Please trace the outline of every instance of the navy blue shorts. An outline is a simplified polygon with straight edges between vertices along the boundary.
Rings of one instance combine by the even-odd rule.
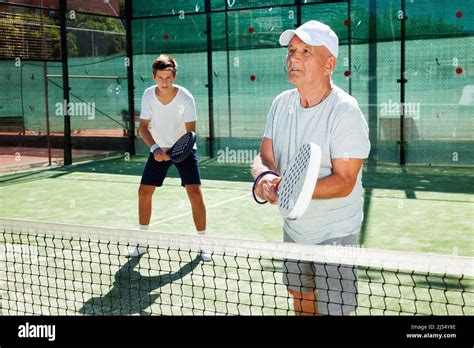
[[[196,184],[200,185],[201,183],[200,173],[198,161],[196,155],[196,150],[193,150],[189,156],[183,161],[179,163],[174,163],[171,161],[165,161],[159,162],[155,160],[152,153],[150,154],[142,175],[141,184],[146,185],[150,185],[160,187],[163,183],[169,168],[173,163],[176,167],[181,177],[181,186]]]

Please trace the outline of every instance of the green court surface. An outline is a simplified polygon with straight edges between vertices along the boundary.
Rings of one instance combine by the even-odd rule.
[[[406,251],[425,252],[471,256],[474,249],[474,229],[471,217],[474,212],[474,173],[468,169],[458,168],[409,167],[402,169],[398,166],[368,166],[364,168],[363,185],[365,189],[364,205],[365,219],[361,234],[360,243],[367,247]],[[0,201],[2,208],[2,217],[112,227],[135,228],[137,224],[137,191],[145,158],[137,156],[128,161],[121,158],[87,163],[41,171],[26,172],[0,176]],[[277,207],[268,205],[256,205],[251,196],[250,164],[228,165],[205,159],[201,161],[204,196],[207,208],[209,235],[266,240],[282,240],[282,223]],[[155,192],[151,225],[154,229],[170,232],[193,233],[194,227],[188,199],[173,166],[163,187]]]
[[[212,264],[201,263],[196,251],[151,250],[140,259],[128,259],[121,253],[126,245],[102,244],[88,240],[72,241],[62,239],[48,244],[43,237],[22,237],[7,233],[3,236],[6,248],[28,244],[28,253],[6,253],[7,268],[3,302],[9,314],[172,314],[292,314],[292,305],[281,279],[282,261],[214,254]],[[460,168],[386,166],[365,166],[363,183],[365,219],[359,242],[369,248],[469,256],[474,248],[472,215],[474,206],[473,172]],[[2,217],[105,227],[136,228],[137,214],[137,190],[146,157],[135,156],[130,160],[117,158],[62,167],[0,176],[0,201]],[[472,314],[472,279],[451,278],[443,276],[358,268],[358,307],[355,314],[369,315],[409,313],[424,314]],[[282,238],[282,222],[276,206],[256,205],[251,196],[250,164],[228,165],[202,158],[203,190],[208,212],[208,235],[279,242]],[[172,167],[164,186],[155,192],[151,226],[158,231],[194,234],[193,221],[185,191],[181,186],[176,170]],[[54,244],[60,249],[50,249]]]
[[[2,177],[1,197],[4,217],[113,227],[132,228],[137,227],[138,205],[137,191],[145,158],[139,157],[129,161],[119,160],[105,161],[33,173],[26,173]],[[248,182],[204,180],[203,185],[204,196],[207,208],[208,222],[208,231],[210,235],[230,235],[234,237],[261,239],[277,239],[281,230],[277,223],[278,211],[275,206],[257,206],[251,197],[251,184],[248,177],[239,173],[243,169],[238,167],[238,172],[229,169],[228,179],[232,179],[238,174]],[[170,232],[193,233],[194,229],[190,206],[185,190],[181,186],[177,172],[172,166],[163,186],[155,191],[152,218],[150,226],[154,229]],[[206,173],[206,166],[204,162],[202,170]]]

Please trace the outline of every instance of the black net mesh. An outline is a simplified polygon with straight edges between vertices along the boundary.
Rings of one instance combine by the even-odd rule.
[[[38,223],[2,221],[0,240],[2,266],[0,276],[1,303],[3,314],[28,315],[217,315],[294,315],[296,311],[307,314],[316,313],[331,315],[474,315],[472,258],[392,252],[328,246],[324,247],[180,235],[153,232],[118,230],[79,226]],[[288,294],[287,285],[293,291],[306,293],[317,290],[317,303],[313,300],[301,305]],[[140,246],[141,257],[126,257],[130,247],[135,247],[137,242]],[[204,262],[201,252],[203,248],[213,257]]]

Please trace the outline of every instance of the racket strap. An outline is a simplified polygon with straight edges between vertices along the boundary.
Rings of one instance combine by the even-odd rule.
[[[279,176],[278,173],[277,173],[273,171],[269,170],[261,173],[256,177],[253,185],[252,192],[254,200],[259,204],[264,204],[268,202],[266,201],[259,201],[256,196],[255,191],[256,186],[262,177],[268,174],[273,174],[277,176]]]

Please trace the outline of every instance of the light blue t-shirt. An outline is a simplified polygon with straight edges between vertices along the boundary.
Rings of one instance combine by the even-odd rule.
[[[272,139],[274,155],[278,172],[282,174],[297,151],[299,147],[308,142],[316,143],[320,147],[322,152],[321,167],[318,178],[323,178],[332,174],[331,158],[367,158],[370,150],[370,146],[367,123],[355,99],[338,87],[333,86],[333,90],[323,102],[311,108],[303,108],[300,103],[300,96],[297,89],[288,90],[276,97],[270,109],[265,130],[264,137]],[[362,172],[360,170],[353,190],[348,197],[328,199],[313,199],[304,215],[298,220],[284,220],[284,231],[297,243],[314,244],[320,243],[329,239],[347,236],[358,232],[363,219],[362,188],[361,178]]]

